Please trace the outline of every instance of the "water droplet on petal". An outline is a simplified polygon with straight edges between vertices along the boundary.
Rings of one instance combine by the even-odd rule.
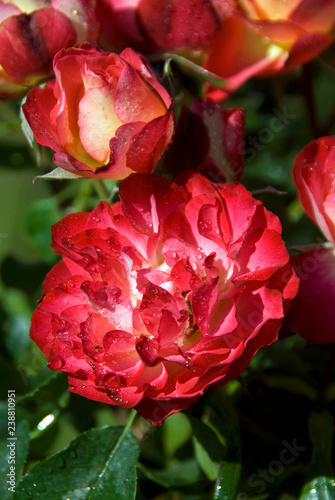
[[[177,257],[177,253],[174,251],[170,250],[166,252],[165,255],[167,258],[172,259],[176,259]]]

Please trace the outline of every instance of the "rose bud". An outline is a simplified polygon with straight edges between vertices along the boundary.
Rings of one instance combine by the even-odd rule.
[[[316,249],[301,253],[291,257],[291,263],[296,273],[300,277],[300,282],[298,294],[292,302],[291,308],[285,322],[307,341],[319,344],[327,344],[335,341],[335,249],[320,246]]]
[[[228,86],[223,89],[209,88],[208,95],[212,100],[219,100],[226,96],[227,92],[235,89],[253,76],[266,77],[304,64],[317,56],[332,43],[333,39],[331,32],[335,24],[335,0],[297,0],[288,2],[268,0],[241,0],[230,16],[226,16],[222,21],[220,30],[211,47],[204,67],[210,71],[215,73],[229,82]]]
[[[244,119],[245,113],[242,108],[221,109],[219,105],[207,100],[196,99],[190,111],[184,105],[177,123],[173,140],[166,154],[165,162],[168,169],[176,175],[182,171],[193,170],[200,172],[214,182],[218,183],[240,181],[244,170],[244,157],[243,152],[245,148],[244,139]]]
[[[335,219],[334,215],[335,211],[335,136],[330,136],[317,139],[309,143],[300,153],[295,160],[293,170],[293,176],[295,184],[298,190],[299,198],[306,212],[313,221],[317,224],[327,240],[335,245]]]
[[[335,137],[325,137],[313,141],[296,157],[293,170],[294,181],[298,190],[300,200],[307,214],[318,226],[330,243],[315,245],[315,249],[302,253],[291,258],[292,263],[300,279],[300,283],[298,295],[292,303],[292,309],[287,318],[287,323],[300,335],[307,340],[316,343],[327,343],[335,341],[335,310],[334,306],[335,296],[335,189]]]
[[[298,280],[289,263],[289,257],[282,239],[279,219],[271,213],[240,184],[214,184],[199,173],[184,173],[173,182],[154,174],[133,174],[120,183],[120,202],[111,206],[102,201],[92,213],[78,213],[67,216],[52,228],[52,248],[63,257],[46,277],[43,287],[43,296],[32,318],[31,337],[48,358],[50,368],[67,373],[71,391],[91,399],[125,407],[134,407],[153,424],[159,425],[166,417],[191,405],[211,385],[221,385],[243,372],[258,349],[275,341],[285,313],[297,291]]]
[[[102,46],[112,50],[124,48],[130,46],[144,53],[151,54],[159,52],[177,52],[193,59],[199,60],[204,56],[215,36],[219,31],[221,19],[231,11],[231,1],[211,0],[172,0],[168,2],[164,0],[113,0],[101,0],[97,7],[97,15],[101,25],[101,30],[99,42]]]
[[[53,72],[52,64],[54,56],[60,49],[72,46],[87,39],[95,41],[98,34],[98,27],[95,16],[95,0],[52,0],[50,4],[43,0],[32,0],[24,3],[25,8],[30,10],[22,11],[20,7],[23,2],[13,0],[12,2],[0,2],[0,99],[21,98],[31,86],[44,80],[51,76]]]
[[[79,47],[60,51],[54,59],[55,80],[48,82],[44,88],[32,88],[22,109],[38,143],[51,148],[56,152],[53,158],[54,164],[66,170],[84,177],[112,179],[126,178],[131,172],[152,172],[170,140],[173,130],[172,100],[167,92],[159,82],[153,69],[145,59],[131,49],[126,49],[119,55],[103,52],[88,44],[83,44]]]

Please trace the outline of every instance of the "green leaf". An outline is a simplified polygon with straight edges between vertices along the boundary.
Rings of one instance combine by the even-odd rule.
[[[0,184],[0,259],[10,253],[14,256],[25,261],[30,260],[36,260],[36,251],[33,247],[31,240],[26,235],[22,222],[26,208],[33,201],[37,199],[46,198],[50,196],[49,186],[45,183],[33,186],[32,179],[36,173],[36,169],[30,168],[23,170],[12,170],[5,168],[0,168],[1,183]]]
[[[60,410],[64,407],[69,396],[67,378],[65,374],[57,372],[58,373],[52,373],[50,377],[31,392],[26,394],[17,400],[17,405],[18,409],[22,409],[29,417],[29,423],[32,430],[32,437],[38,437],[42,432],[38,426],[43,419],[49,415],[52,415],[54,420],[58,415]]]
[[[317,400],[318,393],[308,382],[298,377],[289,376],[281,375],[268,375],[266,378],[266,382],[267,386],[273,388],[286,390],[286,391],[305,396],[313,401]]]
[[[237,493],[240,479],[241,469],[241,463],[224,462],[220,469],[215,485],[213,500],[235,500]]]
[[[47,403],[51,398],[54,402],[59,397],[63,396],[64,392],[67,392],[68,387],[67,378],[65,374],[61,372],[50,372],[49,378],[45,379],[40,385],[30,392],[23,395],[19,398],[17,402],[20,407],[30,410],[35,411],[37,407]]]
[[[335,477],[334,470],[332,464],[332,450],[334,418],[329,412],[318,413],[314,411],[309,420],[309,426],[310,436],[312,443],[313,450],[312,451],[310,478],[313,478],[319,476],[324,476]]]
[[[299,500],[335,500],[335,480],[324,476],[320,476],[307,483],[303,489],[301,496],[300,495]]]
[[[70,172],[59,167],[57,167],[52,171],[43,175],[39,176],[35,176],[33,180],[34,184],[37,179],[55,180],[74,179],[83,179],[83,176],[78,175]]]
[[[311,480],[305,484],[299,500],[335,500],[335,476],[332,464],[332,452],[333,430],[334,420],[332,415],[328,412],[321,413],[315,412],[311,414],[309,421],[309,429],[312,446],[312,455],[309,476]]]
[[[45,500],[65,500],[69,498],[73,500],[130,500],[135,499],[136,491],[136,468],[139,452],[138,443],[130,432],[124,432],[124,428],[116,427],[105,427],[97,429],[91,429],[72,441],[68,448],[47,459],[42,463],[37,464],[23,479],[17,487],[17,492],[14,498],[20,500],[34,499]]]
[[[24,114],[22,106],[26,101],[26,97],[24,97],[21,104],[20,110],[21,128],[24,135],[27,140],[28,143],[32,150],[34,148],[35,140],[34,135]]]
[[[27,421],[21,421],[17,426],[15,434],[15,440],[13,439],[8,440],[5,436],[0,443],[0,475],[1,479],[0,484],[0,498],[3,500],[8,500],[12,498],[15,490],[15,485],[21,476],[27,456],[29,444],[29,429]],[[12,477],[15,477],[14,486],[11,482]],[[10,490],[9,488],[13,488],[13,485],[14,489]]]
[[[166,488],[175,487],[181,487],[195,484],[197,482],[203,477],[196,460],[192,459],[190,460],[186,460],[166,469],[156,469],[145,466],[143,464],[139,464],[138,468],[148,479]]]
[[[168,61],[168,65],[170,65],[171,60],[175,62],[183,72],[189,75],[199,81],[204,82],[208,82],[218,87],[224,87],[227,83],[225,80],[216,74],[209,71],[198,65],[192,61],[180,55],[172,53],[167,53],[162,55]]]
[[[224,460],[230,463],[238,463],[241,459],[241,443],[239,421],[238,417],[232,404],[224,392],[225,388],[221,387],[216,390],[210,399],[211,404],[218,414],[210,419],[208,423],[217,435],[222,443],[224,443],[226,450]]]
[[[217,478],[220,468],[220,463],[224,460],[226,452],[225,448],[219,440],[217,434],[205,423],[195,418],[190,417],[190,421],[193,429],[193,440],[195,455],[200,467],[209,480],[213,481]]]
[[[4,340],[5,344],[8,351],[11,355],[17,362],[24,351],[27,347],[30,341],[29,332],[30,322],[25,316],[17,314],[9,317],[4,326],[4,333],[5,331]]]

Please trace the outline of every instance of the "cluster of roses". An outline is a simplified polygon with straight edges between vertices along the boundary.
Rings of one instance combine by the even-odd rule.
[[[281,222],[239,183],[243,170],[243,109],[222,109],[218,102],[252,76],[267,76],[308,62],[332,43],[335,23],[335,0],[293,0],[289,2],[261,0],[68,0],[0,1],[0,97],[15,98],[24,95],[31,86],[54,75],[44,86],[31,88],[22,109],[37,142],[54,150],[55,169],[48,177],[79,177],[120,180],[120,201],[112,205],[102,201],[91,213],[71,213],[52,228],[52,248],[63,257],[44,279],[43,297],[32,318],[31,336],[48,358],[50,369],[67,372],[71,391],[108,404],[134,407],[148,420],[159,425],[168,415],[190,406],[211,385],[221,385],[242,373],[259,348],[275,341],[284,318],[302,336],[317,343],[334,341],[335,260],[335,137],[323,138],[310,143],[294,162],[294,178],[304,208],[331,242],[290,259],[281,236]],[[174,102],[148,61],[133,49],[162,60],[176,55],[217,76],[217,83],[202,84],[206,100],[196,99],[190,109],[182,108],[176,128],[174,121]],[[166,148],[165,166],[175,177],[173,181],[153,173]],[[227,80],[227,86],[219,85],[220,78]]]

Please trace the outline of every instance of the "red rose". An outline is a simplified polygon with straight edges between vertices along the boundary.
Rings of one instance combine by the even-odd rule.
[[[325,137],[313,141],[296,157],[293,170],[294,181],[297,187],[301,202],[306,212],[319,227],[330,244],[317,244],[315,249],[302,253],[291,258],[292,265],[300,278],[299,292],[292,303],[292,307],[287,318],[288,324],[300,335],[307,340],[316,343],[329,343],[335,341],[335,310],[334,306],[335,298],[335,158],[335,137]]]
[[[119,55],[100,51],[87,43],[78,47],[60,51],[54,59],[55,80],[48,82],[44,88],[35,87],[31,90],[23,107],[24,113],[37,141],[44,146],[48,146],[55,151],[54,160],[55,164],[64,169],[84,177],[97,177],[109,179],[121,179],[133,172],[151,172],[160,158],[171,137],[173,130],[173,120],[170,96],[159,82],[151,66],[138,54],[131,49],[126,49]]]
[[[24,12],[20,9],[22,2],[15,0],[11,2],[0,2],[0,98],[19,98],[27,92],[28,88],[52,75],[52,62],[55,55],[60,49],[74,45],[87,39],[95,41],[98,34],[98,29],[95,14],[95,0],[52,0],[50,4],[43,0],[32,0],[24,3],[27,10]]]
[[[189,173],[172,182],[159,176],[134,174],[120,184],[120,202],[112,206],[102,201],[92,213],[71,214],[52,227],[52,248],[64,258],[48,274],[44,283],[43,298],[32,318],[31,337],[48,358],[50,369],[67,372],[71,391],[95,400],[126,407],[134,407],[152,423],[159,424],[169,415],[189,406],[212,384],[222,385],[244,370],[258,349],[274,341],[291,299],[297,292],[297,279],[289,263],[289,257],[280,235],[281,227],[278,218],[267,210],[239,183],[215,185],[200,174]]]
[[[228,80],[230,85],[223,89],[210,88],[208,95],[214,100],[218,100],[225,96],[228,90],[233,90],[253,76],[271,76],[280,71],[287,70],[305,63],[317,56],[332,43],[334,37],[330,34],[335,25],[335,0],[293,0],[289,1],[259,0],[241,0],[236,2],[237,7],[230,16],[226,16],[222,21],[220,30],[211,46],[205,68]]]

